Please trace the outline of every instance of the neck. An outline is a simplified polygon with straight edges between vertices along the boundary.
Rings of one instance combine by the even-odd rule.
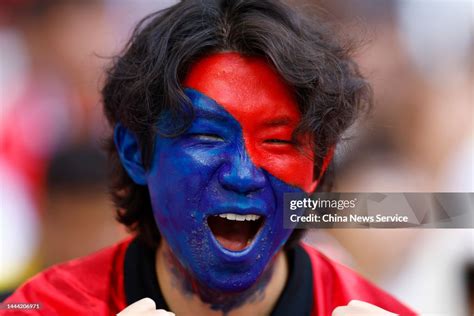
[[[192,281],[184,269],[179,264],[167,245],[163,240],[157,250],[156,259],[156,271],[160,287],[164,297],[170,308],[177,315],[203,315],[207,316],[222,315],[230,316],[251,315],[269,315],[273,309],[286,283],[288,272],[287,260],[285,255],[281,250],[276,256],[270,266],[253,286],[244,292],[227,294],[219,293],[203,287],[196,282]]]

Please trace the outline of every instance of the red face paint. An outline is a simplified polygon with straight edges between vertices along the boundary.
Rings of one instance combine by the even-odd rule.
[[[293,132],[301,119],[301,115],[292,92],[279,75],[264,59],[255,57],[245,57],[237,53],[230,52],[210,55],[195,63],[189,72],[184,82],[184,86],[197,90],[213,99],[227,110],[241,125],[246,148],[254,164],[264,169],[272,175],[289,184],[298,187],[307,192],[313,191],[317,182],[313,180],[313,155],[309,141],[302,140],[299,149],[291,141]]]

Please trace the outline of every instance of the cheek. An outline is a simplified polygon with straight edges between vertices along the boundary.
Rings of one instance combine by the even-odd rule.
[[[218,165],[219,161],[215,157],[215,153],[209,150],[196,149],[166,148],[162,150],[157,161],[155,177],[159,179],[159,185],[167,187],[171,190],[175,190],[178,187],[169,187],[169,185],[177,185],[180,187],[187,186],[187,189],[196,188],[200,181],[205,181],[213,172]]]
[[[174,217],[180,218],[191,213],[198,213],[197,211],[203,188],[208,187],[221,163],[221,160],[216,157],[223,157],[214,151],[216,150],[196,147],[190,148],[184,148],[180,146],[160,146],[157,151],[154,157],[153,166],[148,177],[148,186],[154,214],[160,224],[170,224]],[[175,223],[171,225],[176,227],[180,223]]]
[[[272,175],[285,183],[298,188],[308,193],[314,190],[315,183],[313,175],[314,166],[313,159],[313,154],[309,146],[299,149],[289,145],[276,145],[264,144],[263,142],[251,137],[246,137],[246,146],[255,164],[264,169]]]
[[[174,248],[176,252],[181,253],[185,246],[196,232],[199,226],[201,215],[198,206],[202,189],[207,185],[214,169],[209,164],[209,160],[207,156],[193,152],[194,154],[175,148],[167,147],[161,149],[156,158],[154,167],[148,179],[148,185],[152,207],[156,223],[161,233],[168,242]]]

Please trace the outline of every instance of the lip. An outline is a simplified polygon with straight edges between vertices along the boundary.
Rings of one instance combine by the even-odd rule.
[[[215,247],[219,249],[221,253],[223,253],[227,257],[231,259],[241,259],[250,253],[256,246],[263,232],[266,228],[266,222],[264,222],[259,230],[256,234],[251,243],[251,244],[244,249],[240,251],[235,251],[229,250],[223,247],[217,240],[211,231],[212,230],[208,227],[207,226],[208,231],[208,235],[210,235],[211,239],[212,240]]]

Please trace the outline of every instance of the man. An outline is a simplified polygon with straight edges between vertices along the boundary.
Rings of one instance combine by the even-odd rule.
[[[105,112],[114,131],[109,150],[111,164],[114,169],[111,189],[120,222],[128,226],[137,236],[91,256],[53,267],[23,285],[7,302],[37,302],[43,305],[40,314],[108,315],[118,313],[131,304],[121,315],[157,314],[156,308],[171,311],[178,315],[329,315],[359,308],[347,305],[354,298],[401,315],[414,315],[412,311],[350,270],[331,261],[308,246],[298,243],[299,234],[283,227],[283,195],[288,192],[313,192],[326,184],[333,149],[342,133],[366,105],[370,97],[370,89],[346,51],[339,45],[318,21],[309,21],[278,1],[205,1],[189,0],[149,16],[139,24],[128,46],[109,71],[103,94]]]

